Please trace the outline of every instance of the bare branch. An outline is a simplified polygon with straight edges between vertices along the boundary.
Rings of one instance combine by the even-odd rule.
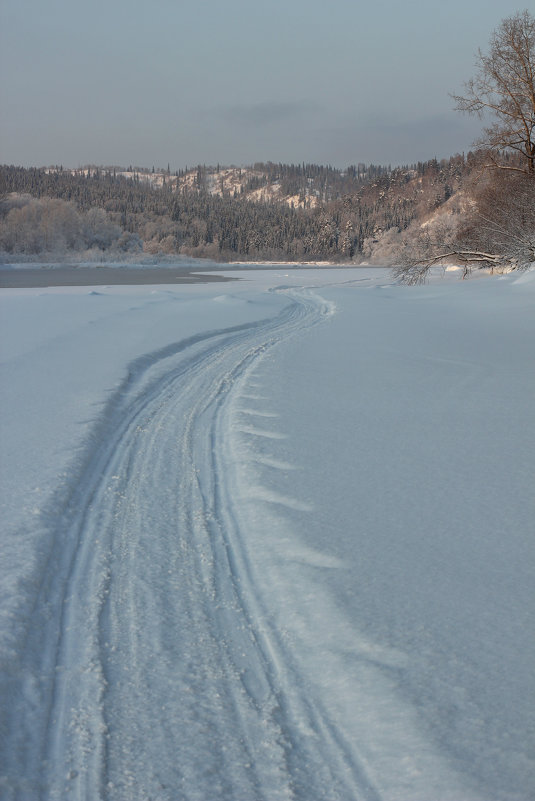
[[[495,116],[495,122],[485,130],[486,137],[478,143],[501,152],[512,150],[521,156],[521,166],[510,166],[502,162],[502,169],[520,170],[535,174],[535,19],[527,10],[504,20],[492,36],[488,55],[478,52],[477,75],[465,84],[466,95],[452,95],[458,111],[482,117],[489,113]]]

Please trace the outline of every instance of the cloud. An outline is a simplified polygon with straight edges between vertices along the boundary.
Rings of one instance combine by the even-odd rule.
[[[220,110],[220,115],[225,121],[233,124],[244,125],[251,127],[261,127],[268,125],[283,123],[297,119],[317,109],[317,105],[311,101],[266,101],[257,103],[234,105]]]
[[[465,130],[469,127],[475,127],[466,125],[466,119],[453,113],[449,114],[420,115],[416,112],[411,115],[404,114],[394,115],[379,113],[367,115],[357,122],[356,128],[365,131],[375,131],[384,134],[397,134],[409,136],[415,134],[425,134],[431,139],[435,134],[452,133]]]
[[[408,111],[401,114],[372,113],[327,119],[324,125],[310,128],[307,132],[307,142],[314,141],[318,158],[338,166],[360,162],[380,164],[407,164],[434,158],[446,158],[458,152],[468,151],[479,132],[481,123],[455,114],[422,114],[416,113],[411,116]],[[304,154],[305,161],[310,159]],[[325,153],[331,154],[325,158]]]

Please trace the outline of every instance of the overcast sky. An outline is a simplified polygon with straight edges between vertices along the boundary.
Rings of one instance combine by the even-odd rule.
[[[454,112],[448,92],[458,92],[473,73],[477,48],[486,49],[491,33],[503,19],[526,6],[503,0],[176,0],[0,0],[0,162],[27,166],[100,164],[105,165],[170,166],[173,170],[202,163],[247,165],[256,161],[311,162],[343,166],[360,162],[387,164],[408,163],[468,150],[481,124]]]

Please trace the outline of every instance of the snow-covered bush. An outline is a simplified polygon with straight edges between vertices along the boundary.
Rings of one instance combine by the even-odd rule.
[[[11,194],[2,200],[0,207],[0,250],[8,254],[34,255],[43,254],[62,254],[82,251],[96,247],[102,250],[108,249],[118,242],[122,234],[121,228],[113,223],[103,209],[93,208],[84,213],[79,212],[72,203],[59,199],[44,197],[38,199],[28,195]]]

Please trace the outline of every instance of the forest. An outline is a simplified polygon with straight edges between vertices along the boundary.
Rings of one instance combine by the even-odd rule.
[[[434,160],[398,168],[359,165],[342,170],[316,165],[257,164],[249,168],[199,167],[171,175],[170,171],[92,167],[79,169],[0,167],[0,251],[5,259],[90,252],[94,255],[175,254],[226,262],[236,260],[260,261],[264,260],[349,262],[369,257],[390,231],[390,238],[407,229],[413,221],[425,218],[458,192],[473,160],[471,154],[438,162]]]

